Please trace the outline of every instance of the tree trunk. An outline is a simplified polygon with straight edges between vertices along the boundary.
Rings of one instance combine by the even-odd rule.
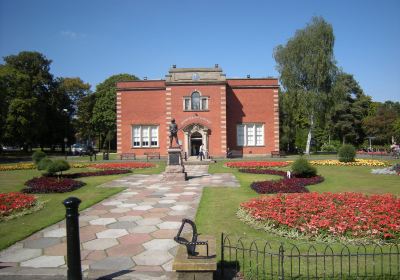
[[[306,151],[305,153],[308,155],[310,155],[310,144],[311,146],[312,133],[314,122],[313,117],[314,119],[313,112],[310,117],[310,125],[307,138]]]

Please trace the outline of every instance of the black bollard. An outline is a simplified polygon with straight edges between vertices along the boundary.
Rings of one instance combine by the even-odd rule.
[[[79,225],[79,215],[78,208],[81,200],[75,197],[70,197],[63,201],[66,208],[66,219],[67,241],[67,263],[68,269],[67,274],[68,280],[81,280],[82,278],[80,250]]]

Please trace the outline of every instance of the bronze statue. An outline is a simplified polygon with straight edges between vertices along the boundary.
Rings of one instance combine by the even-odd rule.
[[[169,130],[170,134],[169,136],[170,142],[170,147],[172,147],[172,142],[174,137],[176,140],[176,142],[179,148],[180,146],[178,139],[177,133],[178,131],[178,127],[176,123],[175,124],[175,119],[173,119],[172,118],[171,123],[169,126]]]

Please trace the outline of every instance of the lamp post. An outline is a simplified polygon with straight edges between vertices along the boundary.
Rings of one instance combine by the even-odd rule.
[[[67,123],[65,123],[64,132],[64,148],[65,160],[67,160],[67,144],[68,140],[67,135]],[[62,111],[66,114],[67,118],[68,116],[68,109],[64,108]]]

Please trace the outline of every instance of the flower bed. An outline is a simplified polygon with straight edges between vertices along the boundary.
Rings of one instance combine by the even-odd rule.
[[[18,192],[12,192],[10,193],[4,193],[0,194],[0,220],[3,220],[4,218],[21,211],[26,210],[33,207],[37,204],[37,200],[35,196],[33,195],[25,194]]]
[[[131,170],[127,169],[111,169],[107,170],[98,171],[90,172],[82,172],[78,173],[66,174],[62,175],[63,178],[73,178],[71,179],[84,177],[99,176],[103,176],[114,175],[131,173]]]
[[[32,163],[19,163],[15,164],[10,164],[0,165],[0,171],[6,171],[21,170],[25,170],[34,169],[37,167]]]
[[[371,172],[372,174],[389,175],[400,175],[400,164],[396,164],[394,165],[386,168],[378,169],[372,169]]]
[[[357,159],[353,162],[349,162],[345,163],[346,162],[340,162],[337,160],[317,160],[309,161],[310,164],[314,165],[335,166],[382,166],[382,167],[391,165],[386,161],[379,160],[365,159]]]
[[[144,168],[148,168],[155,167],[155,164],[149,163],[133,162],[130,162],[126,163],[106,163],[94,164],[90,164],[89,167],[91,167],[101,169],[131,169]]]
[[[34,178],[25,182],[26,187],[21,192],[28,193],[60,193],[69,192],[77,189],[83,186],[85,183],[68,178],[60,178],[60,179],[53,177],[40,177],[38,178]]]
[[[262,196],[241,204],[238,215],[241,219],[253,226],[277,233],[286,236],[297,236],[321,240],[338,239],[348,241],[370,242],[374,240],[395,240],[400,238],[400,199],[391,194],[381,195],[366,195],[359,193],[306,193],[304,194],[280,194],[273,196]]]
[[[261,174],[276,175],[285,177],[287,173],[287,172],[279,170],[269,169],[258,169],[254,168],[252,169],[239,169],[239,172],[246,173],[257,174]]]
[[[260,194],[288,193],[302,193],[309,192],[305,186],[310,185],[317,184],[323,181],[325,179],[320,176],[315,176],[310,178],[286,178],[276,181],[270,181],[254,182],[251,184],[251,188]]]
[[[284,161],[280,162],[266,161],[248,161],[246,162],[228,162],[225,164],[227,167],[236,168],[256,168],[275,167],[284,167],[289,165],[289,163]]]

